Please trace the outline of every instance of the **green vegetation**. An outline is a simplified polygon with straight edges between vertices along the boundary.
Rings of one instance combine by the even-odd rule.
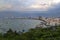
[[[60,26],[56,26],[56,28],[57,29],[53,30],[50,28],[40,28],[30,29],[28,32],[19,34],[20,33],[15,32],[17,31],[13,32],[10,28],[9,31],[6,32],[8,33],[2,34],[4,35],[0,34],[0,40],[60,40]]]

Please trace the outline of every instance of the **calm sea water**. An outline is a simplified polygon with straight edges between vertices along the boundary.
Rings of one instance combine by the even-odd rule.
[[[30,19],[32,20],[28,19],[0,19],[0,32],[5,32],[11,28],[13,31],[17,30],[15,31],[20,31],[24,30],[27,31],[32,28],[35,28],[37,24],[38,25],[40,22],[40,20],[34,20]]]

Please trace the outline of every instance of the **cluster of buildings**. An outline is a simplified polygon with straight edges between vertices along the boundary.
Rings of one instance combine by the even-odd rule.
[[[46,21],[48,25],[57,26],[55,25],[60,25],[60,18],[47,18]]]
[[[59,17],[55,18],[53,17],[49,18],[43,17],[39,17],[39,20],[42,20],[39,25],[36,26],[39,27],[47,27],[56,26],[60,25],[60,18]]]

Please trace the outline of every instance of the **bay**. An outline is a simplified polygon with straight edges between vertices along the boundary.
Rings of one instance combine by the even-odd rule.
[[[38,25],[40,22],[40,20],[36,20],[28,19],[0,19],[0,32],[5,32],[9,30],[10,29],[14,30],[12,31],[18,31],[16,32],[24,30],[27,31],[32,28],[35,28],[37,24]]]

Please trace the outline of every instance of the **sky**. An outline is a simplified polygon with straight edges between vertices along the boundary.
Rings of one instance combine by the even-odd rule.
[[[44,11],[57,10],[55,9],[59,10],[60,6],[59,7],[60,3],[60,0],[0,0],[0,11],[3,10],[9,10],[22,11]]]

